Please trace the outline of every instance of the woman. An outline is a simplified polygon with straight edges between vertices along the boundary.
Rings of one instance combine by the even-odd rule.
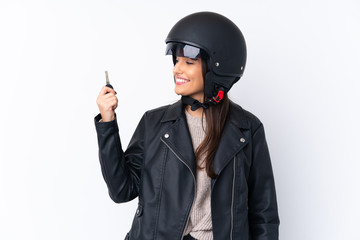
[[[227,94],[231,87],[243,75],[246,59],[246,47],[244,38],[237,26],[224,16],[210,12],[199,12],[187,16],[179,21],[168,33],[166,53],[173,55],[175,92],[182,96],[179,102],[148,111],[144,114],[125,152],[123,152],[118,132],[115,110],[117,103],[116,92],[108,87],[103,87],[97,99],[100,112],[95,118],[95,124],[98,136],[99,156],[103,175],[108,187],[110,197],[117,203],[126,202],[138,197],[138,206],[131,229],[125,239],[154,239],[158,240],[205,239],[214,239],[269,240],[278,239],[278,230],[279,222],[274,181],[269,153],[266,142],[263,125],[257,117],[229,100]]]

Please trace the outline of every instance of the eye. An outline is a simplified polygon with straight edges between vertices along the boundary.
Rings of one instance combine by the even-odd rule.
[[[188,63],[188,65],[195,64],[193,62],[185,61],[187,65]],[[175,64],[179,62],[179,60],[175,60]]]

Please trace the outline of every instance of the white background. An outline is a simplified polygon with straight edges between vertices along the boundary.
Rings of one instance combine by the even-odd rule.
[[[141,116],[147,110],[176,101],[179,97],[173,92],[172,61],[170,56],[164,56],[165,39],[172,26],[181,18],[193,12],[208,10],[225,15],[238,25],[246,38],[248,49],[248,59],[244,77],[231,89],[230,98],[260,118],[264,124],[275,176],[280,218],[280,238],[286,240],[349,240],[360,239],[359,226],[360,204],[359,185],[360,180],[359,125],[360,10],[360,4],[357,0],[328,1],[279,1],[131,1],[1,1],[0,6],[0,110],[0,239],[122,239],[130,228],[138,201],[121,204],[112,203],[101,173],[98,157],[97,141],[93,118],[98,113],[96,98],[105,81],[104,71],[108,69],[111,82],[118,93],[119,105],[117,112],[123,146],[126,147]]]

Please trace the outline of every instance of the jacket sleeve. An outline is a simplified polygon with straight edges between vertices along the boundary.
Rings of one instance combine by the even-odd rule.
[[[134,133],[127,149],[124,153],[120,139],[116,115],[114,121],[104,122],[99,122],[101,116],[99,113],[94,119],[97,133],[99,152],[99,157],[102,174],[107,185],[109,194],[112,200],[117,203],[126,202],[131,200],[137,197],[139,193],[139,187],[142,163],[143,159],[145,123],[144,124],[145,115],[143,116]]]
[[[278,230],[280,221],[279,220],[276,197],[275,186],[269,151],[265,137],[264,126],[261,124],[255,131],[252,138],[252,164],[250,170],[248,186],[249,186],[249,197],[248,201],[249,211],[249,221],[251,234],[253,240],[278,240]]]

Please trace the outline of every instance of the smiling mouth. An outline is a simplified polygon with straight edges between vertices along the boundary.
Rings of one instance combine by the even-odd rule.
[[[190,80],[182,78],[176,78],[175,82],[177,86],[178,85],[182,85],[187,83],[191,81]]]

